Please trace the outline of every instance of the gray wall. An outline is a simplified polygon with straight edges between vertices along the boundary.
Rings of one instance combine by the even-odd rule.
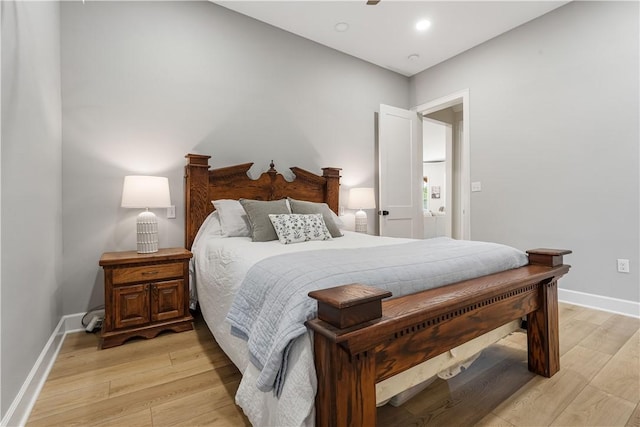
[[[322,166],[343,167],[343,186],[374,186],[375,161],[374,142],[374,114],[381,102],[405,108],[410,104],[407,78],[206,2],[62,2],[62,41],[63,145],[64,313],[82,312],[103,301],[102,274],[97,263],[103,251],[135,249],[135,217],[139,211],[119,208],[124,175],[138,173],[168,176],[178,217],[168,221],[164,210],[156,210],[160,221],[160,246],[183,246],[183,177],[184,155],[189,152],[214,155],[212,165],[220,167],[254,160],[253,176],[267,169],[272,158],[281,172],[294,165],[319,173]]]
[[[2,290],[1,313],[1,412],[4,416],[63,313],[61,270],[62,263],[61,126],[60,51],[60,10],[58,2],[14,2],[4,1],[0,4],[2,19],[2,76],[1,215],[1,278]]]
[[[639,169],[639,4],[635,2],[573,2],[567,5],[411,78],[411,105],[418,105],[465,88],[470,89],[470,117],[471,181],[482,181],[482,191],[471,195],[471,231],[473,239],[503,242],[520,248],[551,247],[572,249],[574,253],[566,258],[574,268],[559,284],[566,289],[639,302]],[[616,258],[631,259],[631,274],[616,272]]]

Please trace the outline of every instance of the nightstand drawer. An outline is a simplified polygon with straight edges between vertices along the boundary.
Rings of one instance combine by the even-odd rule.
[[[119,268],[113,270],[113,285],[150,281],[163,280],[182,277],[184,273],[183,267],[184,263],[168,263],[166,264],[159,264],[146,266]]]

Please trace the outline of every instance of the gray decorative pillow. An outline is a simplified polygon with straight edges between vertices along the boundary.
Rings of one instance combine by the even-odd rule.
[[[334,238],[343,236],[343,235],[333,218],[333,212],[326,203],[317,203],[305,201],[301,201],[290,198],[288,198],[291,208],[291,212],[295,214],[313,214],[318,213],[322,214],[324,222],[332,237]]]
[[[268,215],[278,236],[279,241],[283,244],[287,244],[305,242],[312,240],[331,240],[332,237],[324,223],[322,213],[305,215],[303,214],[272,214]]]
[[[289,214],[290,212],[285,199],[270,201],[264,201],[245,199],[239,199],[240,202],[246,213],[251,225],[251,233],[252,241],[257,242],[263,242],[279,239],[269,218],[268,214]]]

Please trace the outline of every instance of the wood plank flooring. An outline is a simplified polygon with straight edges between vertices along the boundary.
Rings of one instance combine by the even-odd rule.
[[[426,389],[400,407],[386,406],[378,409],[378,425],[386,427],[425,426],[640,426],[640,320],[566,304],[560,304],[561,371],[550,379],[536,376],[527,371],[526,334],[515,333],[488,348],[468,370],[448,381],[436,380]],[[71,334],[66,337],[59,355],[28,420],[27,426],[250,426],[249,422],[233,401],[241,374],[219,348],[201,318],[196,318],[194,331],[164,334],[154,339],[129,341],[124,346],[98,351],[98,335],[82,333]]]

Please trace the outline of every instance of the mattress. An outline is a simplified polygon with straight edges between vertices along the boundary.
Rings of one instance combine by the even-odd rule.
[[[408,239],[377,237],[359,233],[344,232],[344,237],[327,241],[312,241],[301,244],[283,245],[277,241],[267,242],[253,242],[247,237],[224,238],[217,236],[196,239],[192,248],[194,255],[192,263],[192,284],[204,318],[219,345],[243,374],[235,401],[243,410],[253,425],[313,426],[315,394],[317,386],[313,360],[312,339],[310,331],[294,341],[288,355],[289,362],[283,387],[277,399],[272,392],[260,392],[255,385],[260,373],[250,361],[246,342],[230,334],[230,327],[225,318],[242,283],[248,270],[258,262],[272,256],[302,251],[385,246],[412,241]],[[516,329],[518,323],[512,323],[489,333],[376,385],[378,403],[385,402],[400,391],[410,388],[439,373],[444,377],[455,374],[459,366],[470,360],[482,349]]]

